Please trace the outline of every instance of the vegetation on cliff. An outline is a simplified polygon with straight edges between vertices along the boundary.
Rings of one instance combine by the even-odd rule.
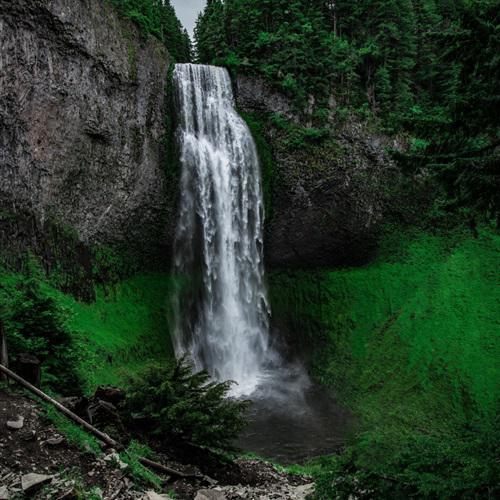
[[[4,329],[9,356],[13,362],[20,354],[28,354],[34,356],[44,364],[43,376],[45,385],[52,390],[65,394],[71,393],[76,394],[81,393],[82,381],[78,373],[78,344],[68,324],[68,311],[57,302],[44,287],[44,276],[33,260],[29,260],[27,269],[23,276],[11,273],[0,267],[0,327]]]
[[[350,494],[363,491],[375,498],[446,498],[473,495],[485,496],[498,494],[499,463],[495,456],[500,437],[498,433],[498,410],[500,406],[500,374],[498,360],[500,356],[498,307],[500,296],[494,282],[498,276],[494,266],[500,255],[500,241],[497,233],[485,228],[475,239],[465,230],[433,233],[412,229],[402,231],[391,228],[383,239],[379,255],[373,263],[362,267],[332,271],[302,272],[274,272],[269,275],[274,322],[283,330],[291,332],[291,338],[301,352],[307,351],[316,376],[335,391],[360,419],[358,430],[343,454],[318,461],[318,498],[347,498]]]
[[[64,293],[58,289],[58,279],[53,280],[47,276],[35,259],[31,258],[23,271],[15,272],[0,266],[0,320],[4,325],[11,362],[15,362],[18,354],[27,353],[38,357],[42,362],[42,387],[66,394],[91,394],[99,385],[108,384],[123,385],[131,375],[143,369],[144,365],[162,359],[172,359],[173,355],[168,326],[169,314],[168,298],[173,283],[168,274],[139,274],[112,284],[96,286],[94,300],[89,303],[76,299],[73,295]]]
[[[169,0],[107,0],[117,7],[118,10],[127,18],[137,23],[144,32],[153,35],[165,44],[173,58],[178,62],[190,62],[192,55],[191,41],[189,35],[178,19],[174,9]]]

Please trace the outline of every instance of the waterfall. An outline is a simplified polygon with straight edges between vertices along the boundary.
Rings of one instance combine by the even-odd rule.
[[[179,287],[174,299],[176,315],[174,341],[177,356],[188,354],[197,369],[206,369],[218,380],[234,380],[238,385],[233,389],[234,394],[249,395],[255,390],[273,356],[269,343],[269,307],[264,279],[263,236],[264,209],[258,157],[254,141],[246,124],[236,111],[229,74],[225,69],[205,65],[177,64],[174,73],[176,106],[179,112],[178,139],[182,169],[180,185],[181,195],[174,251],[174,270],[181,282],[189,283],[189,287]]]

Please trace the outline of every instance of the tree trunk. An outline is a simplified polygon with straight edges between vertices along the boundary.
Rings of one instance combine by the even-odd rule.
[[[15,367],[17,374],[36,387],[40,389],[41,383],[41,362],[36,356],[25,353],[22,353],[17,356],[15,361],[13,364]]]
[[[8,368],[8,357],[7,342],[5,330],[2,322],[0,319],[0,364]],[[8,377],[2,372],[0,372],[0,380],[7,380]]]

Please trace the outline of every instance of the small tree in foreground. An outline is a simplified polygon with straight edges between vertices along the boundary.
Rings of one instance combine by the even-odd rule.
[[[190,363],[184,358],[176,362],[150,366],[138,375],[131,378],[127,398],[125,404],[127,418],[137,421],[141,421],[143,425],[152,430],[152,434],[162,439],[178,439],[195,444],[225,450],[232,450],[232,442],[246,425],[244,414],[249,402],[227,398],[232,382],[213,382],[207,372],[194,372]]]

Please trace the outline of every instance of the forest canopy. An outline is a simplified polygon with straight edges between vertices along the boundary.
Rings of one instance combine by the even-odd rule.
[[[170,53],[177,62],[189,62],[191,59],[191,41],[189,35],[177,17],[174,9],[169,0],[108,0],[119,9],[120,12],[126,17],[137,23],[143,31],[156,37],[166,45]]]
[[[195,33],[196,52],[200,62],[225,65],[232,70],[257,73],[291,97],[302,111],[313,96],[316,104],[315,117],[325,116],[324,109],[333,106],[344,108],[375,120],[388,133],[403,133],[410,138],[411,150],[398,158],[407,167],[429,171],[439,177],[447,191],[449,207],[471,210],[498,221],[500,204],[499,194],[500,97],[498,87],[500,76],[499,0],[322,0],[210,0],[199,18]]]

